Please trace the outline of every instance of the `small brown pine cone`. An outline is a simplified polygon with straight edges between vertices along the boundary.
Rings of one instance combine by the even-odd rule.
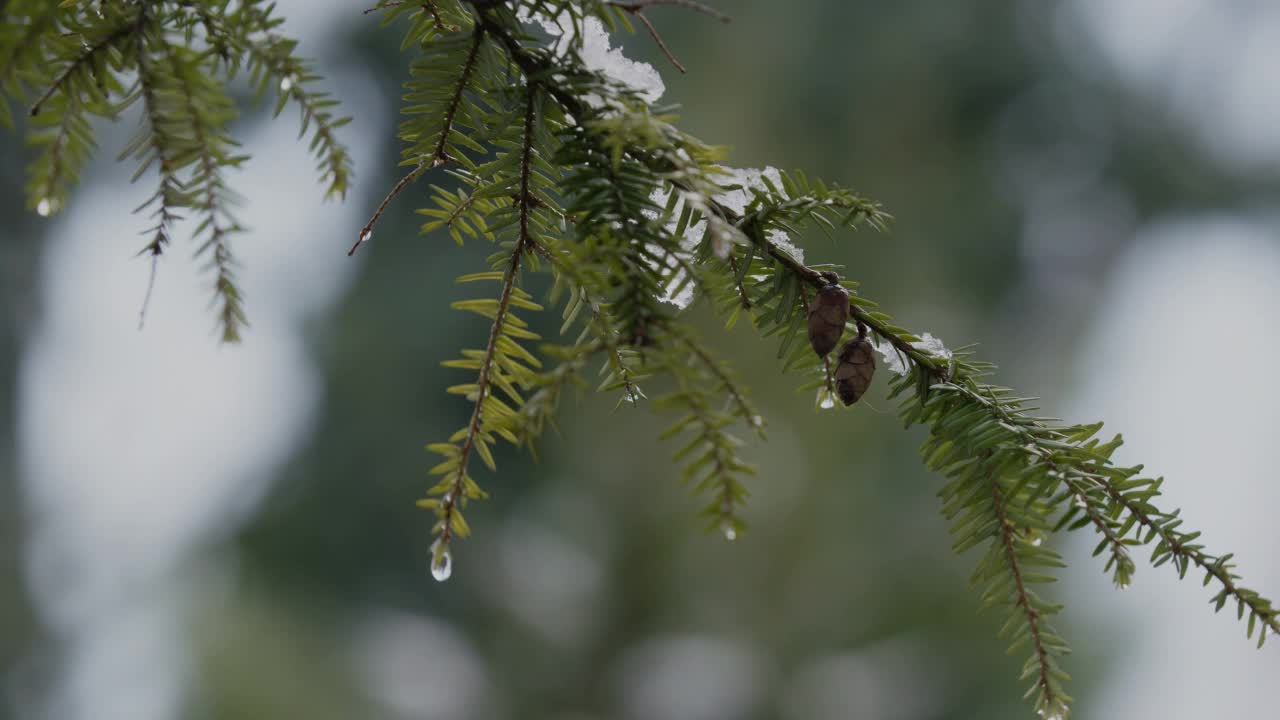
[[[826,357],[838,344],[849,316],[849,298],[848,291],[838,283],[834,273],[823,273],[830,282],[820,289],[810,305],[808,312],[808,335],[811,346],[819,357]]]
[[[837,392],[843,403],[847,406],[857,402],[869,387],[873,379],[875,368],[874,354],[872,344],[864,337],[859,337],[845,343],[839,355],[839,362],[834,374]]]

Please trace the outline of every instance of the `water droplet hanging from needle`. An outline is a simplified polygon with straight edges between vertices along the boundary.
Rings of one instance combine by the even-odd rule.
[[[452,571],[452,565],[451,554],[447,545],[442,545],[441,540],[437,539],[431,546],[431,572],[434,579],[439,582],[444,582],[450,578]]]

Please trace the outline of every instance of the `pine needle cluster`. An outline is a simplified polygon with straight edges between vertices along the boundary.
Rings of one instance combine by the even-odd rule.
[[[1069,425],[1038,415],[1031,399],[989,382],[994,367],[899,326],[834,265],[808,264],[790,241],[808,225],[829,233],[884,229],[890,218],[873,200],[798,172],[741,173],[722,166],[724,152],[687,134],[637,86],[586,60],[585,44],[605,32],[643,27],[682,70],[645,13],[662,4],[725,19],[695,0],[424,0],[382,2],[369,10],[403,31],[402,49],[411,55],[399,130],[406,173],[374,211],[350,252],[371,239],[380,216],[411,186],[421,198],[422,231],[493,246],[487,267],[457,279],[476,292],[453,306],[488,324],[487,342],[445,362],[464,379],[448,389],[471,407],[469,420],[451,436],[426,446],[437,458],[421,506],[435,515],[432,572],[440,580],[450,577],[455,542],[471,533],[470,504],[487,497],[475,469],[496,470],[494,447],[502,441],[533,451],[569,388],[588,387],[672,416],[668,430],[682,481],[699,496],[706,524],[732,540],[746,529],[739,514],[754,468],[739,456],[744,435],[765,439],[765,424],[733,370],[706,347],[682,308],[693,301],[713,306],[729,326],[744,321],[775,345],[782,367],[825,408],[856,402],[874,378],[876,352],[904,424],[927,429],[922,460],[946,479],[939,493],[957,553],[979,553],[972,579],[984,606],[1002,614],[1008,651],[1024,655],[1027,695],[1043,718],[1067,717],[1066,642],[1051,623],[1062,607],[1044,594],[1064,561],[1045,541],[1058,532],[1089,531],[1117,588],[1133,582],[1136,553],[1149,551],[1151,564],[1202,575],[1216,610],[1232,605],[1260,646],[1280,625],[1273,603],[1243,585],[1229,554],[1211,554],[1175,512],[1158,508],[1161,480],[1111,462],[1122,438],[1100,439],[1101,424]],[[0,78],[8,95],[31,106],[30,138],[43,151],[30,170],[29,201],[42,214],[61,208],[93,145],[92,120],[142,104],[142,127],[120,155],[159,178],[155,195],[143,206],[155,223],[144,251],[157,256],[169,246],[171,225],[183,212],[196,214],[199,246],[215,272],[224,338],[235,339],[243,317],[227,238],[241,229],[231,211],[237,200],[222,176],[245,160],[225,128],[236,110],[218,77],[245,75],[260,94],[274,89],[277,105],[296,104],[329,194],[345,193],[350,162],[336,138],[330,98],[309,88],[316,77],[279,31],[269,5],[247,1],[57,3],[13,0],[1,5]],[[531,313],[559,312],[561,336],[552,343],[529,329]],[[540,301],[524,288],[534,273],[550,275],[553,289]]]

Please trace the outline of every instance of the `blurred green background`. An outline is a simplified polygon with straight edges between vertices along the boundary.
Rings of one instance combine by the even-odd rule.
[[[498,457],[501,473],[479,477],[493,497],[469,513],[475,536],[456,547],[453,579],[441,585],[427,573],[430,517],[412,505],[427,486],[425,443],[446,437],[466,420],[467,405],[442,391],[459,378],[439,362],[482,342],[487,329],[447,307],[466,293],[451,278],[480,267],[490,248],[417,235],[411,200],[400,200],[383,220],[346,294],[330,312],[306,319],[305,348],[321,376],[309,429],[287,460],[260,471],[261,498],[184,552],[165,584],[147,584],[142,592],[180,595],[181,691],[173,703],[132,717],[251,718],[791,718],[985,719],[1029,717],[1016,659],[1004,656],[996,616],[980,615],[966,579],[974,558],[953,556],[934,494],[939,484],[917,461],[918,432],[902,432],[882,387],[851,411],[816,412],[794,377],[780,380],[773,347],[741,325],[727,334],[704,308],[693,308],[713,347],[734,363],[769,423],[770,439],[745,451],[761,468],[746,515],[750,530],[733,544],[704,531],[657,435],[665,421],[642,409],[613,411],[614,398],[584,395],[562,410],[562,436],[548,437],[539,463],[509,451]],[[790,3],[745,0],[718,4],[735,18],[727,27],[671,7],[650,12],[689,74],[674,73],[643,34],[625,39],[629,54],[658,66],[687,131],[732,149],[731,165],[801,168],[878,198],[896,218],[889,233],[803,238],[809,260],[837,262],[905,326],[934,333],[954,346],[981,339],[983,356],[1010,367],[1003,379],[1061,410],[1074,388],[1073,362],[1105,270],[1144,222],[1173,213],[1270,205],[1278,175],[1270,168],[1232,166],[1211,153],[1159,103],[1080,57],[1098,53],[1058,3],[830,0]],[[91,692],[69,680],[76,645],[47,618],[31,588],[35,515],[25,512],[17,447],[20,352],[42,317],[38,273],[50,226],[20,208],[23,148],[13,134],[0,135],[0,259],[0,663],[6,698],[0,717],[78,717],[85,706],[58,700],[59,693]],[[337,3],[321,3],[324,13],[346,13],[333,43],[302,46],[338,76],[363,68],[357,116],[369,101],[394,104],[404,72],[395,33]],[[1078,651],[1070,665],[1084,718],[1100,679],[1121,670],[1107,656],[1124,634],[1108,617],[1072,614],[1073,584],[1055,588],[1069,608],[1062,622]],[[311,239],[310,253],[343,252],[367,211],[397,176],[393,115],[386,114],[373,157],[356,157],[365,192],[347,199],[348,224]],[[1030,229],[1047,203],[1074,197],[1059,244]],[[120,256],[135,251],[128,237],[101,237]],[[147,689],[149,675],[141,669],[120,679]],[[1070,552],[1072,564],[1088,565],[1087,552]],[[265,342],[261,326],[245,342]],[[550,312],[540,330],[556,332]]]

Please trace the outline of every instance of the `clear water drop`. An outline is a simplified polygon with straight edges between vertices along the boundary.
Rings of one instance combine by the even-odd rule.
[[[835,407],[835,402],[834,398],[827,388],[821,388],[818,392],[818,404],[821,409],[830,409]]]
[[[726,520],[722,523],[721,527],[724,537],[729,541],[735,541],[737,538],[737,532],[732,521]]]
[[[1042,537],[1035,537],[1032,541],[1032,546],[1041,546],[1043,539]]]
[[[280,82],[279,88],[281,92],[289,92],[294,85],[294,81],[292,76],[285,76]]]
[[[352,246],[348,252],[348,256],[352,256],[358,249],[372,238],[372,230],[367,227],[361,230],[357,240]]]
[[[1126,582],[1125,582],[1118,584],[1118,589],[1122,590],[1126,590],[1130,587],[1130,583]]]
[[[36,212],[42,217],[49,217],[55,209],[54,201],[49,198],[43,198],[37,203]]]
[[[438,538],[431,546],[431,572],[434,579],[439,582],[444,582],[450,578],[452,571],[452,565],[451,554],[447,545],[442,545],[441,539]]]

